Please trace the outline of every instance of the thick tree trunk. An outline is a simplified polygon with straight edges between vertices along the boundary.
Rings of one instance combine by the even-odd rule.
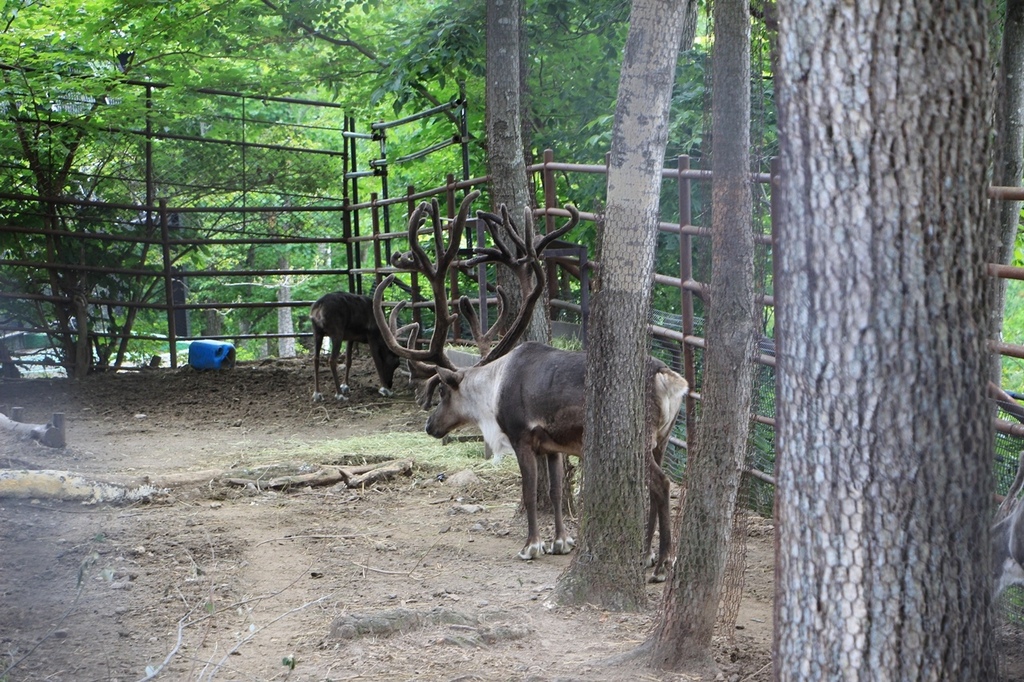
[[[959,3],[955,12],[935,0],[852,5],[831,0],[783,0],[779,5],[782,228],[776,236],[778,372],[777,419],[777,577],[775,611],[775,679],[997,680],[992,640],[989,530],[993,436],[985,390],[990,363],[986,344],[991,296],[986,272],[989,220],[987,193],[993,110],[987,6],[984,2]]]
[[[712,171],[712,271],[702,409],[695,436],[690,441],[690,454],[684,483],[686,492],[677,530],[678,553],[674,574],[668,588],[660,627],[654,635],[652,664],[665,668],[701,668],[712,664],[711,644],[719,605],[741,472],[747,455],[755,345],[754,252],[750,158],[750,24],[748,0],[717,0],[714,7]]]
[[[648,327],[662,168],[668,131],[668,116],[679,43],[690,3],[659,0],[634,0],[621,74],[608,176],[607,205],[602,242],[600,289],[593,298],[587,365],[582,514],[579,546],[571,564],[557,586],[557,599],[567,603],[594,603],[610,609],[633,610],[646,603],[641,562],[644,528],[644,494],[647,470],[644,455],[644,363],[650,349]]]

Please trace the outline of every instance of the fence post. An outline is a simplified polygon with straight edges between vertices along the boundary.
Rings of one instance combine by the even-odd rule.
[[[553,149],[545,149],[543,153],[543,161],[544,163],[541,175],[545,209],[557,208],[557,192],[554,171],[549,166],[554,162]],[[549,214],[546,209],[545,214],[545,233],[549,233],[555,229],[555,220],[553,215]]]
[[[446,213],[449,223],[445,231],[450,241],[451,235],[451,222],[456,215],[455,176],[449,173],[446,177]],[[459,301],[460,293],[457,268],[450,268],[451,301]],[[462,320],[461,315],[455,317],[453,336],[453,340],[457,341],[462,339]],[[466,236],[467,241],[466,248],[472,248],[472,236],[467,231]],[[477,314],[486,320],[486,310],[481,310]],[[435,309],[435,318],[438,313]]]
[[[53,413],[50,423],[53,427],[52,431],[47,434],[51,447],[57,447],[62,448],[66,446],[66,422],[64,413]]]
[[[382,268],[382,262],[380,232],[380,207],[378,204],[378,195],[375,191],[370,194],[371,212],[371,233],[373,238],[374,266],[374,286],[380,283],[381,278],[380,271]]]
[[[695,356],[693,348],[685,339],[695,335],[693,293],[687,285],[693,279],[692,260],[692,238],[685,230],[692,223],[691,180],[684,175],[690,168],[690,156],[682,155],[677,158],[678,175],[679,232],[679,254],[681,287],[680,292],[681,330],[683,334],[682,348],[683,354],[683,372],[692,392],[695,388]],[[696,427],[695,422],[696,401],[689,392],[685,398],[687,451],[692,452],[692,445]]]
[[[356,289],[355,276],[353,272],[355,258],[354,251],[355,248],[352,241],[352,227],[350,201],[347,197],[342,199],[342,228],[345,252],[346,273],[348,280],[348,291],[355,293]]]
[[[146,202],[147,216],[146,225],[147,231],[152,229],[152,225],[154,209],[155,183],[153,161],[153,124],[152,120],[153,96],[153,88],[152,84],[146,84],[145,106],[146,110],[145,129],[145,150]]]
[[[170,367],[175,370],[177,366],[175,311],[173,292],[173,281],[172,264],[170,248],[169,224],[166,198],[160,198],[159,203],[159,212],[163,261],[163,268],[167,321],[167,334],[170,358]]]
[[[552,149],[545,149],[543,153],[543,167],[541,173],[542,190],[544,201],[544,234],[552,232],[555,228],[554,216],[550,214],[550,209],[557,207],[557,194],[555,185],[554,174],[548,167],[554,160]],[[556,263],[547,260],[545,266],[547,285],[547,295],[548,301],[559,298],[560,294]],[[556,314],[554,308],[549,308],[549,317],[553,319]]]
[[[468,128],[468,104],[466,92],[466,81],[459,81],[459,92],[460,106],[458,115],[459,123],[459,134],[461,149],[462,160],[463,180],[470,180],[470,157],[469,144],[470,138]]]
[[[421,301],[420,288],[417,271],[412,271],[410,280],[411,288],[412,314],[413,321],[419,325],[419,329],[423,330],[421,308],[415,304]],[[407,215],[406,224],[415,211],[416,207],[416,202],[412,197],[416,192],[414,185],[408,185],[407,190]],[[417,238],[418,229],[415,227],[410,235],[410,240]],[[411,251],[412,247],[411,242],[408,246]]]
[[[778,299],[775,295],[775,284],[779,282],[778,263],[780,231],[782,227],[780,223],[781,211],[781,174],[782,166],[780,157],[771,157],[769,171],[769,189],[770,193],[769,204],[771,239],[770,243],[772,264],[773,307]],[[777,358],[779,349],[777,333],[774,325],[772,334],[775,341],[775,355]],[[772,376],[775,383],[773,387],[774,395],[778,395],[777,385],[778,379],[778,371],[773,371]],[[774,307],[772,311],[776,322],[778,308]]]

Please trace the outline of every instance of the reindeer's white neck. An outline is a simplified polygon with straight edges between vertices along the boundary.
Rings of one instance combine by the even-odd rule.
[[[465,376],[461,390],[466,400],[467,407],[471,407],[473,420],[481,431],[485,442],[491,451],[495,464],[499,463],[505,455],[514,453],[510,440],[497,423],[498,401],[506,371],[508,355],[489,364],[475,368]]]

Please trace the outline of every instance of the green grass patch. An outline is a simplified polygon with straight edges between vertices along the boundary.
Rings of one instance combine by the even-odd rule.
[[[416,469],[426,472],[451,472],[466,469],[490,472],[501,471],[518,476],[518,469],[515,457],[507,456],[496,466],[492,460],[485,459],[484,442],[480,440],[451,442],[447,444],[422,432],[391,432],[316,442],[296,441],[278,443],[272,448],[255,453],[242,465],[247,466],[286,461],[293,464],[318,465],[353,465],[382,462],[395,459],[412,459]]]

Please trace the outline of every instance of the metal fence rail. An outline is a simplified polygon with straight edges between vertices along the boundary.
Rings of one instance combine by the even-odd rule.
[[[343,288],[363,294],[393,271],[389,255],[408,248],[405,221],[419,201],[437,200],[450,220],[465,193],[486,184],[487,178],[470,178],[466,161],[460,177],[450,173],[442,185],[424,190],[408,186],[402,196],[388,196],[387,166],[419,155],[405,152],[389,161],[381,136],[397,122],[374,124],[371,133],[358,133],[349,116],[339,125],[284,123],[262,112],[263,103],[336,111],[336,105],[284,98],[261,98],[214,90],[197,91],[196,96],[230,99],[233,103],[218,135],[207,134],[195,117],[174,129],[174,104],[162,111],[158,86],[139,82],[148,115],[137,126],[102,129],[140,161],[76,180],[95,189],[83,196],[43,196],[10,192],[0,194],[0,205],[20,220],[0,222],[0,235],[41,245],[34,254],[0,257],[0,273],[18,270],[38,285],[32,290],[18,290],[5,278],[0,294],[5,310],[19,306],[41,313],[35,326],[0,320],[0,333],[52,334],[51,320],[70,322],[66,311],[77,305],[106,309],[104,323],[87,332],[127,347],[144,340],[166,344],[172,367],[177,363],[177,341],[207,338],[244,342],[306,337],[304,312],[314,296],[291,298],[274,295],[276,285],[290,278],[317,282],[307,292]],[[669,467],[679,473],[700,412],[703,323],[710,268],[710,233],[705,221],[711,171],[693,168],[685,155],[664,170],[658,263],[652,286],[658,306],[650,323],[655,352],[684,374],[692,386]],[[757,487],[770,484],[774,463],[774,345],[771,339],[774,300],[771,290],[772,225],[775,219],[771,172],[751,175],[756,191],[756,249],[762,288],[757,294],[765,319],[755,389],[756,406],[749,467],[758,505],[770,504],[770,494]],[[582,244],[564,243],[548,252],[549,295],[553,319],[577,327],[585,344],[589,309],[589,278],[597,264]],[[569,214],[561,205],[581,176],[601,179],[605,165],[556,162],[549,149],[529,170],[535,184],[537,229],[547,231]],[[327,195],[277,177],[270,171],[314,156],[345,177],[342,196]],[[494,296],[486,290],[493,271],[452,272],[450,286],[453,300],[464,294],[478,300],[484,320],[494,319]],[[1024,427],[1003,412],[996,421],[1001,461],[1015,467]],[[424,329],[430,326],[432,297],[424,296],[417,276],[411,273],[402,282],[412,302],[411,313]],[[223,158],[223,173],[216,184],[200,183],[181,163],[190,158]],[[250,321],[282,307],[293,311],[294,332],[255,328]],[[118,317],[143,316],[164,333],[140,336],[118,321]],[[364,171],[357,166],[357,141],[379,144],[377,159]],[[275,131],[266,137],[284,137],[276,125],[297,139],[314,129],[320,143],[257,140],[260,131]],[[1024,346],[992,341],[992,352],[1024,359]],[[1024,269],[991,264],[991,276],[1024,280]],[[1000,199],[1024,199],[1024,189],[993,187],[990,195]],[[581,223],[597,223],[601,218],[600,203],[581,207]],[[290,249],[291,262],[260,262],[259,254]],[[97,262],[95,255],[115,248],[126,254],[115,264]],[[464,99],[421,115],[464,113]],[[232,250],[236,257],[219,263],[210,259],[210,246]],[[248,323],[229,330],[218,328],[216,321],[232,315]],[[481,225],[467,232],[466,252],[483,237]],[[84,282],[104,277],[120,286],[89,289]],[[220,295],[195,296],[200,281]],[[104,194],[135,197],[134,201],[103,201]],[[464,127],[450,142],[466,144]]]

